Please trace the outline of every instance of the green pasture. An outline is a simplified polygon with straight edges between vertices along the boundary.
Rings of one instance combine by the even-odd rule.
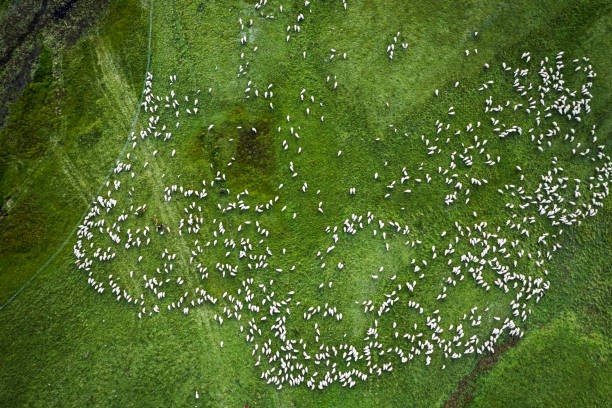
[[[200,98],[198,116],[175,118],[172,110],[158,113],[173,135],[169,143],[149,137],[131,151],[141,165],[133,182],[126,172],[117,195],[121,208],[147,203],[146,222],[153,228],[153,214],[176,230],[190,199],[160,200],[164,187],[174,184],[197,188],[221,171],[228,180],[207,188],[209,196],[201,203],[204,220],[217,219],[234,232],[239,223],[256,219],[269,229],[273,266],[255,275],[256,284],[274,280],[279,297],[293,289],[302,305],[292,310],[291,335],[314,343],[313,322],[299,318],[307,307],[327,303],[343,311],[343,322],[322,320],[325,341],[360,343],[376,315],[363,313],[356,300],[381,299],[401,282],[418,280],[418,301],[429,311],[441,308],[446,326],[478,304],[484,325],[466,332],[487,337],[495,315],[507,316],[511,295],[480,289],[469,276],[442,303],[435,300],[449,271],[440,257],[425,267],[423,280],[411,269],[411,259],[431,259],[431,246],[444,250],[457,220],[466,226],[485,220],[493,226],[503,225],[512,212],[497,189],[520,180],[516,165],[521,165],[526,189],[535,190],[556,156],[568,177],[585,179],[594,174],[592,161],[573,154],[560,138],[541,153],[524,135],[498,140],[483,104],[490,94],[497,103],[521,101],[512,87],[513,75],[502,70],[501,63],[530,68],[529,80],[537,81],[538,61],[563,51],[567,67],[574,58],[588,57],[598,76],[593,80],[591,112],[577,125],[559,117],[561,127],[574,126],[586,145],[592,125],[609,155],[612,126],[612,5],[605,1],[349,1],[313,1],[307,9],[302,1],[282,5],[275,0],[258,12],[251,1],[112,1],[101,20],[73,45],[59,47],[45,37],[35,74],[15,103],[0,134],[0,305],[9,299],[59,247],[82,216],[124,146],[137,110],[145,76],[150,12],[152,6],[151,68],[154,94],[169,93],[168,77],[175,74],[178,97]],[[65,248],[0,314],[0,406],[16,406],[387,407],[475,406],[481,407],[606,406],[612,393],[610,365],[610,282],[612,213],[608,196],[596,216],[565,229],[556,241],[562,246],[541,269],[523,257],[516,271],[550,280],[550,288],[524,324],[525,336],[488,366],[475,354],[450,361],[435,353],[428,367],[422,357],[348,389],[336,384],[322,390],[266,384],[251,355],[252,347],[238,331],[244,321],[228,320],[221,326],[211,318],[219,311],[210,304],[192,309],[187,317],[177,310],[139,319],[137,306],[116,301],[110,290],[99,296],[87,283],[87,274],[74,266],[74,235]],[[470,175],[490,181],[450,206],[443,201],[453,188],[412,181],[448,166],[449,153],[473,142],[473,135],[436,134],[436,119],[459,127],[480,121],[492,155],[502,157],[499,165],[490,168],[477,153]],[[118,259],[99,268],[99,277],[115,274],[127,282],[131,268],[140,276],[159,266],[159,255],[164,248],[179,254],[175,268],[186,271],[193,239],[173,233],[156,237],[151,246],[118,253]],[[334,243],[325,228],[370,211],[383,221],[395,220],[411,228],[409,238],[389,232],[389,250],[369,226],[352,236],[343,233],[333,252],[316,257]],[[206,251],[210,277],[202,284],[197,274],[182,273],[188,288],[203,286],[216,296],[241,287],[239,278],[222,278],[213,268],[215,262],[240,262],[220,246]],[[424,326],[425,318],[408,308],[406,296],[390,312],[379,318],[381,338],[393,337],[392,323]],[[283,196],[274,209],[255,216],[216,209],[246,188],[252,205]],[[497,117],[508,126],[534,127],[534,117],[507,109]],[[409,45],[390,61],[385,51],[396,33]],[[245,98],[249,79],[261,94],[272,83],[273,99]],[[429,156],[421,135],[444,150],[442,155]],[[540,218],[533,226],[538,235],[557,230]],[[400,178],[405,167],[411,183],[388,189],[387,184]],[[300,32],[286,31],[301,11],[305,16]],[[535,232],[523,245],[531,252],[541,249]],[[150,114],[141,110],[135,130],[146,127]],[[579,78],[568,67],[567,85],[578,86]],[[245,23],[246,45],[240,45],[240,17]],[[187,289],[168,288],[171,301]],[[485,93],[476,89],[489,79],[495,82]],[[250,226],[243,234],[254,240],[260,238]],[[530,64],[519,58],[524,51],[532,53]],[[406,239],[420,239],[423,245],[405,245]],[[507,231],[508,238],[521,238],[518,231]],[[105,248],[111,244],[107,238],[95,243]],[[246,76],[237,72],[248,61]],[[447,114],[450,105],[457,113],[453,118]],[[293,125],[301,138],[289,135]],[[370,278],[383,265],[379,279]],[[333,280],[333,289],[319,285]],[[296,178],[287,166],[295,164]],[[531,207],[524,215],[538,215]]]

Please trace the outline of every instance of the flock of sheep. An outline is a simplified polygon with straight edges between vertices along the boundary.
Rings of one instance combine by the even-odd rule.
[[[263,380],[278,387],[303,385],[318,390],[335,383],[349,387],[414,360],[445,366],[464,355],[490,353],[502,335],[523,336],[523,323],[549,288],[547,263],[560,248],[560,237],[567,228],[597,214],[609,192],[612,162],[598,141],[595,127],[587,128],[583,122],[589,114],[595,73],[587,58],[568,60],[562,53],[536,62],[527,51],[517,61],[497,67],[484,66],[484,74],[499,69],[512,84],[512,98],[494,99],[492,89],[505,86],[489,79],[473,90],[482,94],[480,116],[464,120],[460,109],[449,106],[426,135],[414,135],[389,126],[398,143],[418,144],[430,162],[382,163],[367,176],[373,199],[405,202],[404,212],[416,211],[410,202],[417,196],[439,197],[441,208],[461,214],[457,220],[437,231],[436,215],[423,214],[427,227],[417,228],[405,220],[377,214],[376,207],[364,213],[352,213],[350,201],[363,192],[351,185],[343,186],[345,214],[340,221],[334,217],[321,233],[321,249],[302,256],[316,262],[312,270],[301,271],[317,282],[307,296],[285,284],[300,272],[300,265],[291,264],[271,221],[275,217],[328,217],[318,193],[328,186],[310,182],[300,134],[313,121],[324,121],[324,102],[305,88],[298,95],[306,115],[282,111],[283,123],[273,130],[285,176],[272,197],[264,200],[244,189],[230,192],[227,168],[235,162],[233,156],[201,180],[181,179],[179,174],[165,174],[166,168],[178,168],[174,161],[189,160],[180,149],[180,123],[204,122],[208,115],[199,100],[215,98],[211,90],[179,95],[177,76],[171,76],[165,92],[155,93],[154,76],[148,72],[143,106],[150,119],[132,138],[131,150],[117,165],[105,193],[97,198],[80,227],[74,249],[76,267],[84,273],[93,289],[134,307],[139,318],[151,318],[163,312],[177,311],[188,316],[205,310],[219,326],[230,320],[251,349],[252,358]],[[257,85],[250,79],[248,58],[258,52],[246,35],[255,21],[240,22],[241,63],[237,70],[238,81],[245,81],[245,91],[236,98],[250,104],[263,99],[267,109],[276,110],[273,84]],[[493,217],[483,216],[470,208],[470,200],[490,199],[481,192],[496,196],[490,200],[502,203]],[[531,156],[516,164],[503,154],[504,145],[522,143]],[[397,32],[380,63],[394,63],[393,51],[410,49]],[[570,160],[589,164],[592,173],[580,178],[565,171],[563,164]],[[549,170],[537,175],[523,170],[530,161],[550,157]],[[496,174],[498,166],[513,169],[511,178],[493,185],[487,174]],[[287,29],[287,41],[301,32],[300,24],[306,17],[301,12]],[[351,247],[367,241],[376,254],[357,253],[350,257]],[[339,145],[328,165],[345,159],[350,147]],[[298,200],[312,203],[307,213],[290,210]],[[322,78],[333,94],[339,79],[332,74]],[[260,1],[255,8],[267,21],[266,2]],[[361,273],[371,256],[376,264],[366,273]],[[329,58],[347,59],[347,55],[333,50]],[[474,49],[461,51],[468,59],[477,54]],[[431,89],[434,102],[443,92]],[[554,149],[565,154],[547,156]],[[352,297],[350,306],[339,300]],[[468,305],[465,299],[481,299]],[[355,292],[345,292],[355,284]]]

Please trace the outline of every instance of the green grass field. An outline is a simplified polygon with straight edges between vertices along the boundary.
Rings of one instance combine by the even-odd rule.
[[[111,1],[100,20],[72,45],[59,45],[46,33],[35,72],[0,129],[0,305],[9,300],[61,246],[85,212],[97,206],[102,212],[85,220],[106,222],[70,239],[64,249],[0,312],[0,406],[401,407],[461,406],[496,407],[605,407],[612,396],[610,359],[611,226],[609,186],[612,85],[612,3],[604,1],[541,1],[383,2],[321,1],[286,3],[160,1]],[[557,112],[535,119],[543,98],[550,105],[555,97],[538,93],[540,61],[546,58],[553,74],[556,60],[563,60],[563,82],[568,94],[590,81],[590,112],[580,114],[580,122]],[[265,346],[283,355],[292,353],[274,333],[276,320],[297,351],[292,362],[310,370],[299,386],[268,384],[261,374],[283,366],[261,353]],[[518,207],[547,190],[542,179],[550,171],[553,204],[569,212],[592,205],[598,212],[571,226],[556,225],[535,205]],[[334,369],[369,373],[365,382],[353,374],[354,388],[337,381],[319,390],[320,379]],[[151,24],[150,71],[153,114],[138,106],[147,67],[150,16]],[[117,202],[108,213],[94,196],[118,160],[133,167],[112,176],[98,193]],[[348,366],[342,356],[316,356],[352,344],[362,357]],[[508,266],[513,274],[506,291],[496,286],[496,265]],[[172,192],[170,202],[164,189],[173,185],[208,193],[204,199]],[[529,70],[519,81],[535,88],[523,96],[513,88],[516,68]],[[495,328],[501,329],[493,354],[481,348]],[[200,287],[218,301],[193,305]],[[159,119],[155,135],[140,136],[152,116]],[[117,255],[107,262],[93,258],[97,248]],[[504,319],[513,319],[522,334],[513,337]],[[156,232],[153,216],[171,229],[162,235]],[[191,214],[203,222],[197,233],[187,223]],[[504,111],[484,112],[488,97]],[[172,90],[180,106],[163,107]],[[498,133],[515,125],[523,130],[500,138]],[[156,286],[166,297],[156,296],[150,278],[168,282]],[[249,321],[263,330],[249,341]],[[487,260],[481,264],[460,257],[468,253]],[[519,316],[512,316],[511,300],[519,301]],[[399,31],[392,60],[387,49]],[[110,240],[107,228],[122,239],[119,245]],[[269,306],[285,299],[274,317]],[[424,337],[411,341],[403,335],[422,332]],[[528,292],[549,285],[543,297]],[[378,375],[377,370],[391,362],[393,370]],[[421,339],[433,347],[430,362]],[[134,209],[147,203],[146,213],[137,216]],[[135,136],[127,142],[137,112]],[[323,314],[328,306],[343,318]],[[456,192],[456,200],[448,206],[444,200]],[[234,277],[220,263],[238,269]],[[526,112],[531,95],[537,107]],[[347,219],[354,233],[342,231]],[[91,274],[81,265],[91,259]],[[398,350],[412,358],[402,363]],[[597,76],[587,77],[589,63]],[[170,263],[164,249],[177,257]],[[363,312],[370,299],[374,310]]]

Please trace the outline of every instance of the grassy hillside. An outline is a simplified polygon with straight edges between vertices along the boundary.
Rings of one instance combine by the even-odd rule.
[[[157,1],[154,6],[150,73],[154,95],[167,95],[173,89],[186,107],[199,97],[200,114],[176,116],[160,102],[160,124],[167,124],[173,138],[139,137],[151,114],[142,110],[130,158],[120,157],[135,167],[112,178],[122,182],[112,193],[119,203],[112,216],[147,202],[146,215],[131,217],[123,229],[154,228],[153,215],[173,230],[165,235],[153,234],[151,246],[117,250],[117,260],[96,263],[93,276],[102,283],[112,273],[136,297],[157,302],[143,287],[143,276],[165,266],[158,256],[166,247],[179,256],[170,278],[184,277],[186,284],[169,286],[159,314],[138,319],[140,308],[106,292],[99,296],[87,283],[87,272],[74,266],[77,237],[1,314],[0,405],[13,406],[351,406],[443,406],[454,394],[453,406],[604,406],[609,396],[610,262],[610,197],[606,198],[598,214],[566,229],[552,241],[562,246],[543,267],[535,267],[535,252],[549,250],[535,240],[544,233],[557,234],[548,221],[538,219],[529,238],[504,230],[510,240],[521,238],[534,259],[521,258],[517,272],[550,281],[550,288],[523,325],[526,335],[489,366],[477,364],[482,356],[474,353],[455,360],[435,353],[427,366],[423,355],[379,377],[375,374],[351,389],[335,384],[322,390],[267,385],[239,326],[262,314],[243,312],[245,320],[228,319],[221,326],[213,317],[222,313],[219,305],[194,306],[186,317],[180,310],[166,311],[166,305],[199,285],[218,298],[235,293],[250,270],[232,249],[212,246],[198,259],[209,268],[209,278],[202,279],[189,260],[196,236],[176,234],[192,200],[179,196],[164,202],[164,187],[174,184],[200,189],[205,178],[208,197],[197,202],[206,223],[200,241],[213,240],[211,219],[223,222],[231,238],[265,239],[271,266],[253,273],[257,284],[267,285],[280,296],[293,289],[301,305],[293,305],[287,328],[290,337],[316,344],[314,321],[319,321],[324,344],[365,343],[366,329],[380,324],[380,340],[389,346],[406,344],[392,338],[395,328],[425,327],[425,318],[409,308],[408,300],[418,300],[428,314],[439,308],[446,328],[477,304],[485,324],[473,327],[465,321],[466,333],[486,339],[497,315],[506,316],[514,292],[485,291],[466,273],[466,282],[450,287],[448,300],[435,301],[449,273],[442,251],[452,242],[455,220],[466,226],[486,220],[491,231],[511,216],[506,199],[518,206],[521,200],[495,192],[524,175],[526,190],[533,191],[557,158],[566,176],[585,180],[594,173],[593,162],[572,153],[559,137],[541,152],[523,135],[498,139],[488,116],[483,113],[484,99],[492,95],[497,103],[520,100],[512,89],[513,77],[501,65],[522,66],[522,52],[531,52],[530,80],[535,81],[538,61],[565,51],[568,87],[581,83],[570,61],[587,55],[596,72],[590,113],[579,124],[555,117],[564,128],[574,125],[587,146],[590,126],[597,125],[598,143],[610,149],[612,86],[612,8],[608,2],[543,1],[434,3],[370,2],[324,2],[285,4],[282,14],[276,1],[257,12],[251,3]],[[146,63],[150,2],[112,2],[101,21],[72,45],[43,47],[33,78],[13,105],[0,135],[0,204],[0,303],[9,298],[66,239],[124,146],[138,104]],[[476,142],[470,134],[435,133],[437,118],[464,130],[467,123],[482,122],[479,137],[488,139],[491,156],[500,156],[500,166],[487,166],[474,150],[474,166],[468,170],[460,162],[458,170],[489,181],[486,186],[473,185],[470,204],[444,204],[445,195],[453,191],[436,169],[449,166],[448,154]],[[422,245],[404,245],[405,238],[388,227],[386,242],[367,228],[354,235],[342,234],[336,246],[324,229],[371,210],[379,220],[401,222]],[[374,298],[377,306],[400,283],[415,279],[418,289],[384,315],[365,314],[355,302]],[[253,206],[281,197],[278,204],[261,213],[219,210],[246,188],[245,202]],[[343,312],[343,321],[301,319],[308,307],[329,303]],[[498,117],[507,126],[535,127],[533,116],[508,108]],[[220,275],[216,262],[241,265],[238,278]],[[240,235],[236,227],[248,219],[270,230],[269,239],[248,225]],[[397,47],[392,61],[385,50],[397,32],[407,48]],[[412,258],[429,260],[422,280],[413,270]],[[115,245],[93,229],[95,248]],[[426,154],[430,142],[445,150],[443,155]],[[428,174],[441,184],[414,181]],[[477,88],[490,79],[494,84],[484,93]],[[412,180],[399,182],[404,166]],[[228,177],[210,185],[219,170]],[[260,96],[269,89],[275,93],[271,100]],[[457,251],[470,250],[467,244],[457,244]],[[271,321],[257,321],[267,331]],[[432,259],[432,245],[441,255]]]
[[[48,38],[50,45],[44,48],[32,79],[20,98],[10,108],[10,115],[0,134],[3,149],[0,153],[0,198],[4,217],[0,222],[0,298],[4,301],[22,285],[59,246],[77,221],[119,152],[127,134],[142,84],[142,72],[146,64],[146,10],[135,4],[116,3],[112,5],[99,27],[72,46],[58,49],[51,47],[56,43]],[[113,93],[122,96],[120,104],[108,97]]]

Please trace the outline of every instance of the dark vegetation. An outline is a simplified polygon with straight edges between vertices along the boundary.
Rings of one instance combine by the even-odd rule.
[[[256,109],[250,104],[239,104],[229,106],[217,113],[215,118],[219,120],[218,124],[209,132],[205,127],[199,135],[199,143],[202,147],[201,153],[206,155],[216,168],[223,166],[222,158],[233,157],[235,160],[228,172],[234,188],[246,188],[250,191],[256,191],[266,194],[271,194],[272,188],[272,181],[275,169],[274,151],[272,143],[274,139],[273,116],[268,111]]]
[[[8,1],[0,11],[0,128],[4,124],[8,111],[9,103],[17,99],[25,86],[30,82],[31,74],[36,68],[46,40],[56,49],[74,44],[83,32],[98,22],[109,2],[108,0],[26,0],[24,1]]]
[[[4,221],[0,216],[0,256],[12,253],[23,253],[27,252],[33,247],[37,245],[44,234],[46,222],[45,221],[46,216],[34,202],[28,201],[23,203],[8,217]]]
[[[11,2],[0,9],[0,56],[6,63],[0,64],[0,124],[0,171],[0,274],[3,278],[0,288],[1,297],[5,299],[21,285],[53,252],[66,236],[79,217],[121,147],[136,105],[117,104],[112,95],[130,96],[135,101],[141,89],[146,59],[144,11],[139,4],[121,1],[80,1]],[[130,35],[131,30],[140,30],[139,35]],[[4,107],[11,113],[3,117]],[[104,74],[107,81],[100,82]]]
[[[0,154],[0,160],[5,161],[11,156],[19,158],[35,158],[44,154],[48,142],[56,124],[55,97],[53,88],[52,57],[51,49],[44,47],[40,55],[38,66],[33,76],[32,80],[24,90],[22,97],[12,104],[10,118],[1,133],[3,150]],[[29,113],[33,110],[37,112],[37,120],[33,120]]]

